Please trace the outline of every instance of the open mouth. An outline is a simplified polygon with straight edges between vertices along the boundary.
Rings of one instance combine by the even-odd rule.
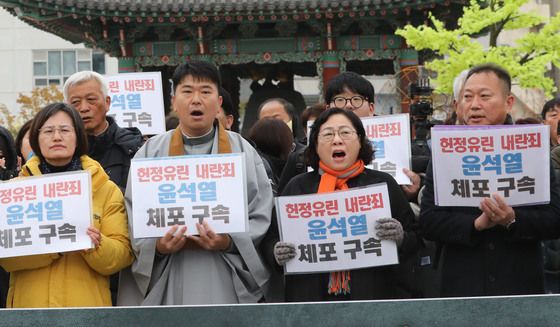
[[[191,112],[191,115],[194,116],[202,116],[203,114],[203,112],[199,110],[195,110]]]
[[[335,150],[337,151],[334,151],[332,155],[333,159],[344,159],[346,154],[344,151],[340,150]]]

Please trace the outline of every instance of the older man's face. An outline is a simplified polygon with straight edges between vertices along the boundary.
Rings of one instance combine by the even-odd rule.
[[[506,92],[504,82],[498,78],[498,76],[492,72],[480,72],[472,75],[466,80],[460,104],[464,121],[468,125],[496,125],[504,123],[508,114],[512,109],[514,98]]]
[[[107,126],[106,115],[110,107],[110,97],[108,96],[104,97],[101,89],[101,85],[94,79],[87,81],[68,88],[68,97],[67,101],[78,111],[83,121],[86,132],[91,135],[98,135],[104,131]]]

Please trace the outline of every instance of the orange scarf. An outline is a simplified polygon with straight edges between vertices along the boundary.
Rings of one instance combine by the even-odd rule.
[[[345,190],[349,188],[346,182],[350,179],[359,175],[365,170],[364,162],[362,160],[358,160],[350,167],[342,171],[334,170],[325,165],[321,160],[319,163],[319,167],[323,172],[317,193],[322,193],[331,192],[337,190]],[[350,294],[350,271],[341,271],[337,272],[331,272],[329,277],[328,292],[330,294],[338,295],[342,293],[346,294]]]
[[[173,156],[186,155],[183,140],[183,135],[179,126],[178,126],[173,133],[170,143],[169,148],[169,156]],[[229,139],[227,132],[220,123],[214,125],[218,127],[218,153],[232,153],[231,145]]]

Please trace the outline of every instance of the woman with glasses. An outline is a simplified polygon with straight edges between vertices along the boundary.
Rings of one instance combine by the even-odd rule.
[[[382,240],[395,240],[400,252],[409,247],[416,248],[416,239],[414,233],[407,232],[413,222],[414,216],[401,189],[393,178],[385,173],[364,168],[373,159],[373,150],[371,144],[366,137],[364,128],[359,118],[353,112],[338,108],[331,108],[322,113],[314,123],[312,127],[306,152],[307,159],[314,171],[296,176],[287,185],[282,195],[296,195],[328,192],[386,182],[389,193],[392,218],[380,218],[376,226],[376,237]],[[285,275],[286,301],[330,301],[396,298],[397,294],[395,266],[383,266],[356,270],[339,272]],[[273,252],[276,263],[281,266],[296,257],[296,250],[293,244],[278,242],[274,246]]]
[[[111,306],[111,297],[109,286],[109,276],[132,264],[133,258],[128,235],[127,220],[122,193],[118,187],[111,181],[99,163],[85,155],[87,148],[87,139],[82,121],[76,110],[63,103],[55,103],[46,106],[34,117],[30,130],[30,144],[35,155],[23,166],[20,176],[36,176],[52,173],[86,170],[91,173],[93,221],[87,232],[95,248],[79,251],[24,256],[0,259],[0,265],[11,274],[7,303],[7,307],[67,307],[90,306]]]

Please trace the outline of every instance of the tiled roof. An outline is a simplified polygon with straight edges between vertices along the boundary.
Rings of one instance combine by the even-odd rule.
[[[422,6],[428,6],[445,2],[441,0],[122,0],[118,1],[112,0],[45,0],[41,1],[21,0],[0,0],[0,5],[8,7],[34,5],[41,8],[57,9],[63,11],[71,10],[76,11],[115,11],[131,13],[156,13],[167,12],[171,13],[188,12],[206,13],[211,14],[225,12],[234,12],[238,13],[249,12],[255,12],[286,11],[290,12],[307,10],[308,11],[339,10],[345,8],[359,8],[368,7],[368,9],[388,9],[411,6],[415,7]]]

